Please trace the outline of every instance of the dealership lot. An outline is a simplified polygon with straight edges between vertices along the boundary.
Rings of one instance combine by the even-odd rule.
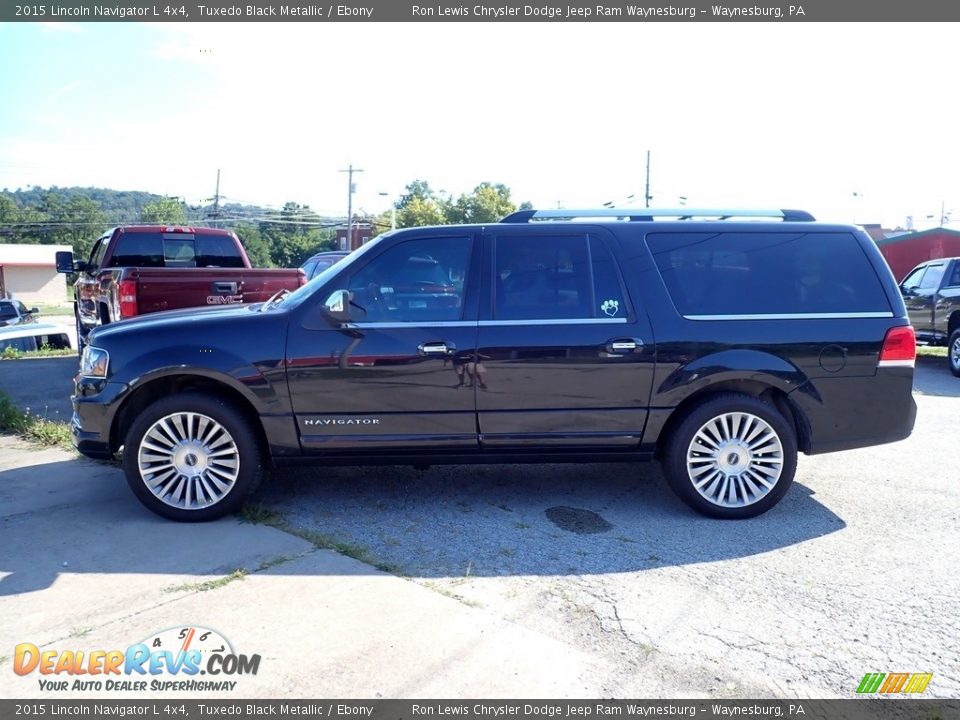
[[[23,678],[12,673],[12,648],[22,641],[64,650],[124,647],[165,628],[190,624],[217,629],[243,651],[264,656],[258,675],[240,679],[237,696],[539,696],[850,697],[866,672],[933,672],[926,696],[955,697],[960,693],[960,584],[955,568],[960,514],[960,468],[956,456],[960,386],[941,360],[919,364],[915,384],[919,413],[915,433],[902,443],[800,460],[796,484],[781,504],[753,521],[719,522],[694,515],[668,491],[656,465],[604,465],[330,469],[285,470],[258,492],[255,515],[287,530],[231,519],[203,525],[176,525],[152,516],[132,497],[118,468],[53,450],[35,451],[12,439],[0,439],[0,689],[6,697],[41,696],[36,674]],[[67,384],[73,361],[26,361],[0,364],[0,387],[22,405],[19,394],[37,383],[26,376],[44,362],[48,388]],[[385,572],[322,547],[331,546],[390,570]]]

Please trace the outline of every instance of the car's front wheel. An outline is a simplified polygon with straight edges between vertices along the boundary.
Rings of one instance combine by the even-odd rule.
[[[667,442],[663,458],[664,474],[673,491],[687,504],[704,515],[725,519],[745,519],[764,513],[778,503],[790,486],[796,469],[797,446],[793,428],[775,407],[757,398],[738,394],[724,394],[711,397],[692,409],[675,428]]]
[[[148,509],[168,519],[185,522],[209,521],[236,512],[260,481],[263,461],[261,446],[249,420],[234,406],[220,399],[196,392],[186,392],[158,400],[139,414],[127,433],[124,444],[123,461],[127,481],[136,496]]]
[[[950,369],[954,376],[960,377],[960,327],[951,334],[948,344],[948,360]]]

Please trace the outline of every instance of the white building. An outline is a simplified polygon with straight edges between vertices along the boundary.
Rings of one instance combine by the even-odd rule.
[[[67,302],[65,275],[61,275],[56,272],[55,253],[59,251],[71,251],[72,247],[64,245],[12,244],[0,243],[0,297],[13,296],[29,307],[40,304],[53,305],[60,305]]]

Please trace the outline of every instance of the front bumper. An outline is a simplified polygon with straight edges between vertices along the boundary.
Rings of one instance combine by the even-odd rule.
[[[104,380],[81,377],[77,377],[74,382],[74,393],[71,398],[73,413],[71,421],[71,431],[74,445],[81,454],[94,459],[111,459],[119,446],[118,442],[115,447],[111,440],[111,429],[116,412],[129,389],[128,385],[121,383],[114,383]]]

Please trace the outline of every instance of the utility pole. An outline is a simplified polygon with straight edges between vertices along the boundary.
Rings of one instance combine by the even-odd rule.
[[[211,216],[213,219],[213,227],[218,228],[219,209],[220,193],[219,195],[220,173],[220,169],[218,169],[217,174],[215,192],[213,200],[214,204]]]
[[[648,150],[646,154],[646,178],[645,201],[645,207],[649,208],[652,197],[650,194],[650,151]]]
[[[352,250],[352,196],[355,190],[352,178],[354,173],[362,172],[365,170],[354,168],[351,163],[346,170],[339,171],[348,173],[348,204],[347,227],[346,239],[347,247],[342,249]]]

